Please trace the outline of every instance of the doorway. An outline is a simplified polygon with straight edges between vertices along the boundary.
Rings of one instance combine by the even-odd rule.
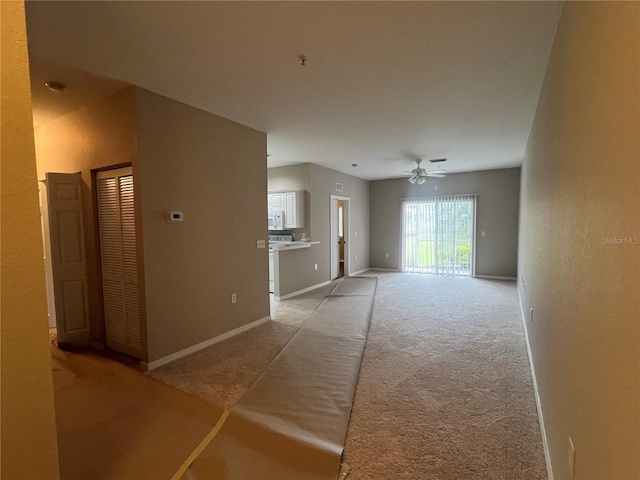
[[[338,277],[343,277],[345,272],[344,267],[345,259],[344,252],[345,254],[344,227],[344,216],[345,200],[338,200],[338,232],[339,254],[339,268]]]
[[[330,256],[331,272],[331,281],[349,275],[349,205],[350,201],[349,197],[331,195],[330,199],[331,205],[331,213],[330,218],[331,230],[330,234],[331,242]]]

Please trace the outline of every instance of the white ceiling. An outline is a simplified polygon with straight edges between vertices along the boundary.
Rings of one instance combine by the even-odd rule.
[[[311,162],[371,180],[395,177],[414,167],[413,158],[449,158],[442,168],[454,172],[519,166],[522,160],[562,4],[552,2],[43,2],[28,1],[27,6],[28,39],[32,65],[43,76],[52,62],[140,86],[268,133],[269,166]],[[299,64],[298,55],[309,57],[304,67]],[[34,110],[39,111],[38,97],[34,95]],[[74,83],[70,72],[66,83]]]

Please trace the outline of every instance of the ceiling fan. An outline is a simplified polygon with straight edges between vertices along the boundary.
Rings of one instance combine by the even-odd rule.
[[[427,177],[442,178],[446,176],[447,172],[439,168],[436,170],[428,172],[423,168],[419,167],[423,159],[416,159],[417,167],[410,171],[406,171],[406,173],[410,173],[413,175],[408,179],[411,184],[417,183],[419,185],[425,183]],[[428,160],[432,163],[435,163],[444,161],[447,159],[436,159],[432,160]]]

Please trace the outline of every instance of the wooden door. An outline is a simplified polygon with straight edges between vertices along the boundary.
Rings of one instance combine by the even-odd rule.
[[[46,185],[51,256],[50,254],[55,310],[55,320],[57,327],[58,343],[60,347],[90,345],[90,331],[87,286],[86,261],[82,199],[82,183],[81,174],[46,173]]]
[[[100,241],[100,248],[106,343],[108,348],[139,358],[142,354],[137,249],[135,219],[133,174],[131,167],[98,172],[96,176]]]

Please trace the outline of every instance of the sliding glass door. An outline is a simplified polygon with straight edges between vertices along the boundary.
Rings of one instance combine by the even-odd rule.
[[[476,195],[464,195],[409,199],[404,199],[402,205],[403,227],[403,237],[402,268],[403,272],[459,276],[473,276],[474,255],[475,207]]]

